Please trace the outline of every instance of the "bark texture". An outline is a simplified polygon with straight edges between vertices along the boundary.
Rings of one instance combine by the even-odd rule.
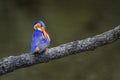
[[[80,53],[86,51],[91,51],[97,48],[106,44],[109,44],[119,39],[120,37],[120,26],[117,26],[117,27],[113,29],[98,35],[81,40],[79,40],[75,41],[60,45],[56,47],[51,48],[50,47],[48,51],[43,53],[32,55],[29,53],[25,53],[18,56],[11,56],[4,58],[0,59],[0,75],[3,75],[10,72],[13,72],[14,70],[26,67],[31,66],[36,64],[48,62],[52,60],[62,58],[66,56],[68,56],[74,54]]]

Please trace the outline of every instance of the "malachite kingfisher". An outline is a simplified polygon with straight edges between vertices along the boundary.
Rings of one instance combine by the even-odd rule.
[[[50,45],[50,38],[48,34],[45,30],[45,26],[46,27],[43,21],[39,20],[35,21],[33,25],[34,31],[34,32],[32,36],[31,47],[31,53],[30,51],[31,54],[38,53],[43,52],[41,51],[46,51],[47,50],[49,45]]]

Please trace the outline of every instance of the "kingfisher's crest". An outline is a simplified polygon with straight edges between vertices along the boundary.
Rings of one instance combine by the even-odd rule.
[[[34,27],[38,24],[42,27],[46,28],[44,27],[46,27],[43,21],[39,20],[38,20],[34,22],[33,27]]]

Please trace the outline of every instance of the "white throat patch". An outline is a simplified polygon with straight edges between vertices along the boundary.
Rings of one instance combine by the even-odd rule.
[[[41,28],[38,28],[38,30],[42,31]]]

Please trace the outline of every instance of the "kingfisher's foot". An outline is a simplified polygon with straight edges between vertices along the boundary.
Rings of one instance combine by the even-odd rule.
[[[48,51],[48,48],[46,48],[46,49],[40,52],[41,51],[35,51],[34,54],[42,54],[47,51]]]
[[[34,54],[39,54],[41,52],[34,52]]]
[[[48,49],[48,48],[47,48],[41,52],[39,53],[43,53],[49,50]]]
[[[46,48],[45,51],[48,51],[48,48]]]

